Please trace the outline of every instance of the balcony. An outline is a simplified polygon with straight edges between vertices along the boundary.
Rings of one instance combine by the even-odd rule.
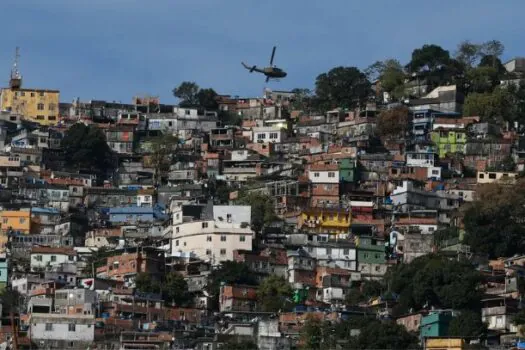
[[[505,315],[508,311],[506,306],[498,306],[496,307],[482,308],[482,317],[491,316],[498,316]]]
[[[248,173],[256,173],[256,169],[255,167],[239,168],[235,168],[231,167],[233,168],[224,168],[223,171],[224,174],[229,174]]]

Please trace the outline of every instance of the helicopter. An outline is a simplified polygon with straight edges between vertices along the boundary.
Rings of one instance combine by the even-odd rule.
[[[250,66],[246,64],[243,62],[241,62],[244,67],[245,68],[251,72],[249,73],[255,72],[253,71],[264,74],[266,77],[266,81],[267,83],[270,79],[274,79],[283,78],[287,76],[287,73],[273,65],[274,55],[275,57],[276,46],[274,46],[272,52],[270,61],[270,65],[269,67],[261,68],[257,68],[257,66]]]

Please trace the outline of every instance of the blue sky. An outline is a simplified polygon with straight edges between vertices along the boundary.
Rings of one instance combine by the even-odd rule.
[[[438,44],[453,52],[460,40],[484,41],[497,38],[506,45],[505,59],[525,54],[525,47],[521,46],[525,25],[522,18],[525,8],[525,0],[494,1],[490,0],[442,0],[438,2],[403,0],[257,0],[0,0],[0,12],[2,28],[0,59],[0,85],[6,85],[16,46],[21,46],[21,67],[26,87],[61,89],[61,100],[67,102],[78,96],[83,100],[102,99],[129,102],[135,94],[159,95],[163,103],[176,103],[170,91],[181,82],[187,80],[195,81],[202,87],[212,87],[219,93],[247,96],[260,96],[265,85],[263,76],[250,74],[239,65],[242,60],[250,64],[267,64],[273,44],[278,45],[275,63],[287,71],[289,77],[279,82],[270,82],[267,87],[283,90],[298,87],[313,88],[316,76],[336,66],[356,66],[363,69],[375,61],[393,57],[406,64],[413,49],[427,43]]]

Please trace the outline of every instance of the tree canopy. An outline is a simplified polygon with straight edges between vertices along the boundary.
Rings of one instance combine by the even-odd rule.
[[[201,89],[198,84],[194,82],[184,81],[177,87],[172,90],[174,96],[179,99],[179,106],[185,108],[191,107],[198,108],[198,107],[203,108],[207,110],[215,110],[218,108],[217,97],[218,95],[213,88],[205,88]]]
[[[291,300],[293,292],[289,283],[282,277],[275,275],[271,275],[264,279],[259,286],[257,294],[259,307],[264,312],[283,312],[290,311],[293,306],[293,304]]]
[[[256,286],[255,285],[259,284],[247,264],[232,261],[223,261],[218,269],[213,270],[208,279],[208,283],[205,288],[212,300],[212,302],[218,303],[220,292],[220,287],[222,283],[229,284],[233,283],[237,284],[250,285]]]
[[[256,233],[261,233],[263,228],[267,225],[274,221],[277,217],[275,213],[274,206],[274,202],[272,198],[266,195],[261,194],[257,193],[248,193],[241,196],[238,201],[238,204],[243,205],[247,205],[251,206],[251,213],[252,227]]]
[[[394,108],[385,110],[380,113],[378,117],[377,124],[377,131],[380,136],[385,137],[392,137],[396,136],[401,138],[405,137],[408,130],[409,124],[409,111],[407,107],[403,106],[399,106]]]
[[[487,331],[487,325],[482,322],[482,318],[480,313],[475,311],[467,310],[463,310],[458,316],[454,317],[450,323],[448,332],[450,336],[473,337],[480,337],[486,335]]]
[[[199,91],[199,86],[194,82],[183,81],[178,87],[173,89],[173,95],[180,100],[179,105],[181,107],[194,107],[198,105],[198,100],[197,95]]]
[[[320,74],[317,78],[315,83],[316,89],[316,97],[321,107],[326,110],[332,109],[337,107],[348,108],[354,108],[365,103],[371,92],[371,85],[365,74],[355,67],[344,67],[340,66],[332,69],[327,73]]]
[[[522,179],[516,185],[510,186],[499,184],[485,184],[476,191],[477,198],[465,208],[464,215],[465,236],[464,243],[470,246],[472,251],[481,254],[487,254],[492,258],[513,256],[515,254],[525,253],[525,229],[522,218],[525,214],[525,184]]]
[[[76,123],[67,130],[61,142],[61,147],[65,152],[65,156],[68,167],[86,170],[93,170],[98,174],[104,177],[107,173],[107,171],[114,168],[113,158],[113,154],[107,143],[104,133],[98,128],[92,125],[86,125],[82,123]]]
[[[362,317],[346,320],[333,324],[328,321],[322,321],[313,317],[308,317],[301,331],[300,336],[303,350],[332,349],[342,345],[345,349],[419,349],[418,340],[416,336],[412,335],[402,326],[390,321],[380,321],[374,318],[366,317]],[[358,330],[357,334],[352,334],[352,330]]]
[[[449,260],[445,257],[436,255],[427,255],[416,259],[408,264],[397,265],[390,269],[385,277],[391,291],[399,295],[398,312],[408,312],[410,308],[420,309],[425,305],[445,308],[464,309],[478,309],[481,296],[481,292],[478,288],[481,276],[469,263]]]

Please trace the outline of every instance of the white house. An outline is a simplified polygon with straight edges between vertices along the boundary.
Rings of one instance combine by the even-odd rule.
[[[406,165],[412,167],[435,167],[438,163],[438,154],[433,153],[406,152]]]
[[[31,313],[28,322],[30,325],[30,339],[43,348],[87,348],[94,341],[95,327],[95,320],[94,315],[73,314]]]
[[[285,137],[285,132],[281,129],[276,128],[272,127],[254,127],[252,130],[253,135],[252,138],[252,142],[265,143],[280,143],[284,141]]]
[[[503,182],[514,183],[518,174],[519,173],[507,172],[484,172],[478,171],[477,176],[477,183],[479,184],[483,184],[499,182]]]
[[[193,220],[188,217],[183,217],[182,212],[182,208],[174,208],[172,215],[172,221],[173,225],[171,231],[167,233],[171,239],[170,242],[169,251],[171,256],[176,256],[182,253],[190,253],[201,259],[217,264],[223,261],[233,260],[233,254],[234,250],[251,250],[254,234],[250,227],[251,219],[251,207],[247,206],[214,206],[213,211],[214,219],[198,220]]]
[[[308,177],[311,182],[315,184],[316,183],[330,183],[335,184],[339,183],[339,168],[337,164],[312,164],[308,173]]]
[[[77,261],[77,255],[74,249],[68,248],[40,247],[36,246],[31,249],[30,258],[30,263],[31,271],[34,271],[38,269],[45,269],[50,266],[57,266],[66,263],[72,263]]]

